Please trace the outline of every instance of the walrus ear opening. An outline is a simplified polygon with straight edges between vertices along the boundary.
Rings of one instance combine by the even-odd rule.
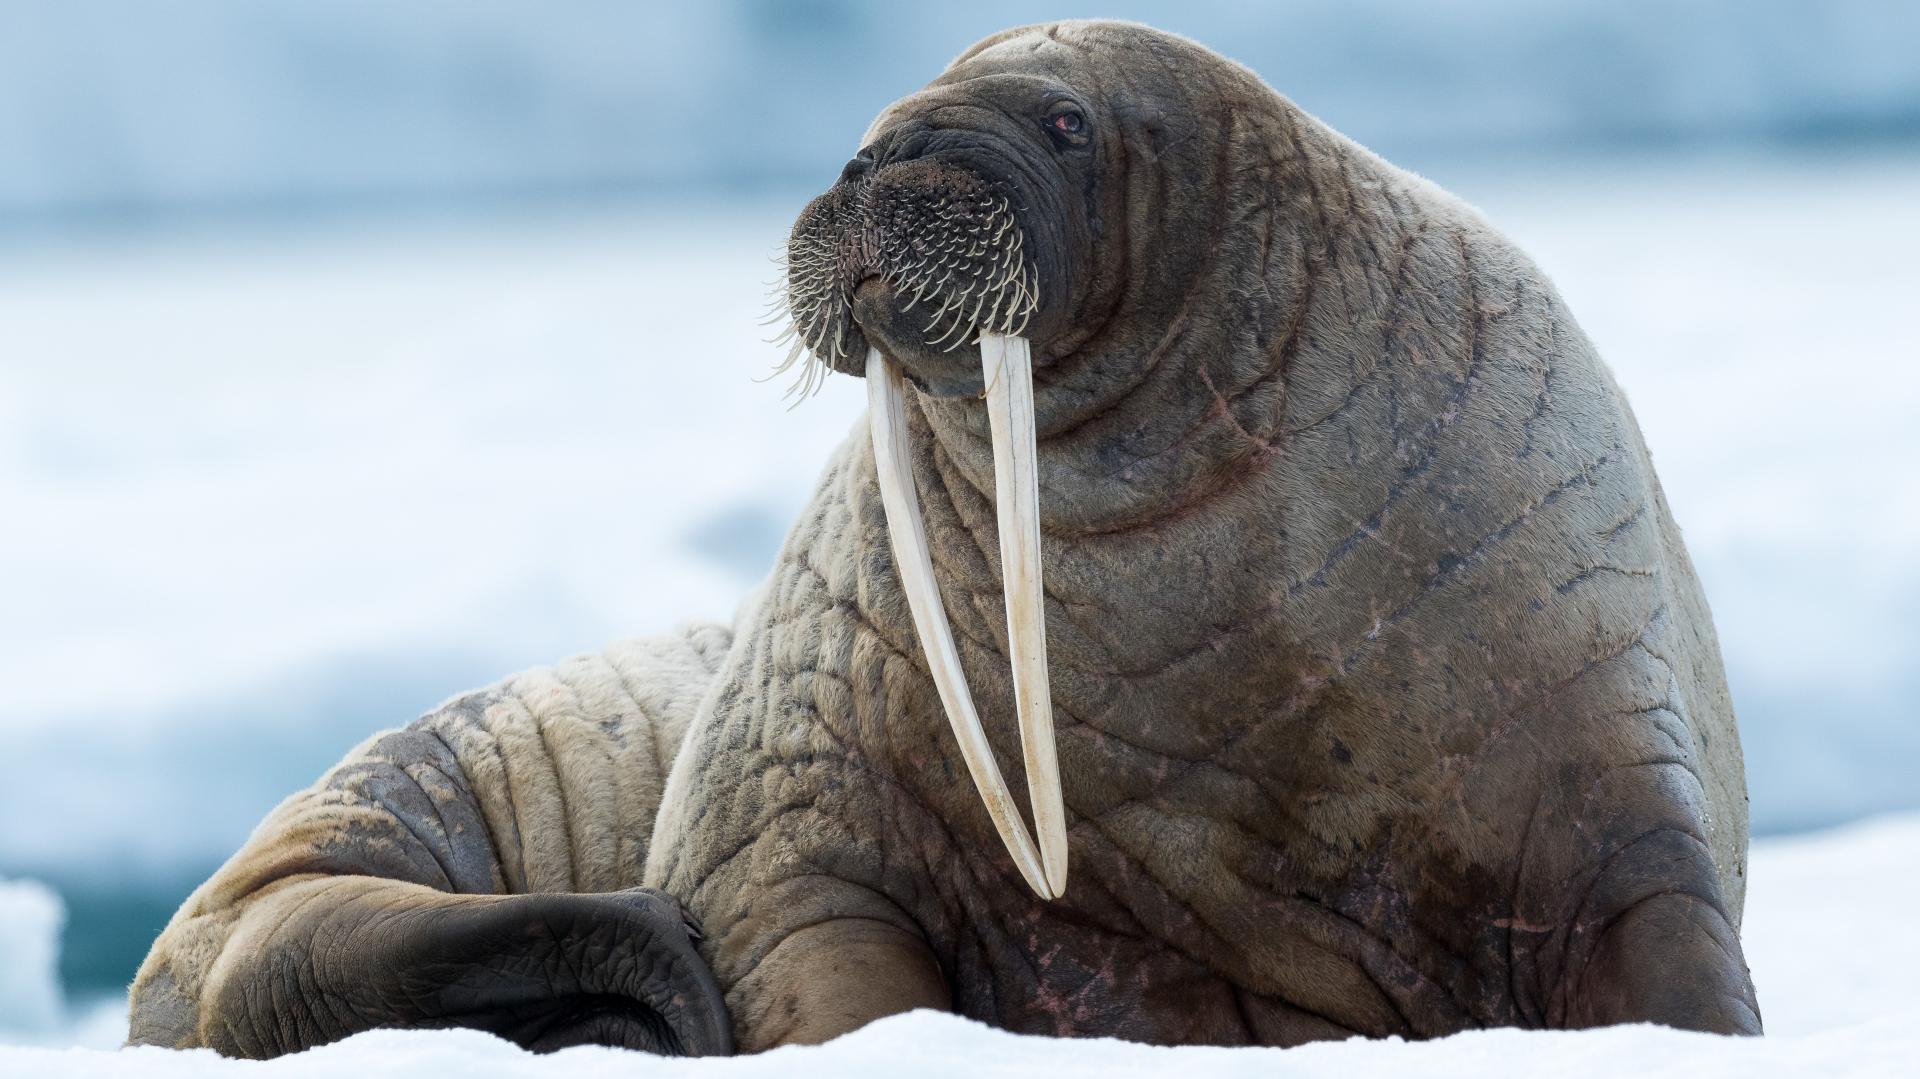
[[[1148,162],[1158,158],[1172,142],[1171,127],[1164,110],[1156,106],[1125,103],[1109,103],[1108,110],[1114,125],[1130,132],[1129,143],[1143,143]]]
[[[904,380],[899,366],[874,347],[867,355],[869,418],[877,475],[898,573],[931,674],[977,792],[1021,875],[1041,899],[1058,898],[1065,890],[1068,858],[1063,799],[1054,736],[1046,661],[1030,347],[1025,337],[982,334],[979,339],[995,462],[997,515],[1016,708],[1038,843],[1030,837],[996,761],[972,699],[933,572],[906,439]]]

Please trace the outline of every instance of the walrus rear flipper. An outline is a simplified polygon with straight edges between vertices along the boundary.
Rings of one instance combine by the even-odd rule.
[[[130,1043],[210,1047],[229,1055],[268,1058],[379,1027],[475,1027],[541,1051],[590,1042],[668,1053],[711,1054],[731,1051],[730,1028],[722,998],[693,942],[698,934],[674,899],[638,886],[664,782],[681,735],[730,641],[725,629],[701,626],[680,636],[629,642],[456,699],[407,728],[374,737],[313,787],[283,802],[221,870],[191,896],[156,942],[131,988]]]

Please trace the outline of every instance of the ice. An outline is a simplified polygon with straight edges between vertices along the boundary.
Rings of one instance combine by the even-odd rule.
[[[1916,1049],[1920,1047],[1920,989],[1913,972],[1920,969],[1920,930],[1905,913],[1920,883],[1920,814],[1863,821],[1834,831],[1766,840],[1755,846],[1749,869],[1749,902],[1742,935],[1769,1035],[1795,1036],[1840,1031],[1875,1017],[1903,1021]]]
[[[782,1049],[756,1057],[714,1061],[651,1059],[590,1047],[537,1058],[480,1032],[377,1032],[263,1065],[222,1060],[205,1051],[187,1053],[150,1049],[111,1053],[92,1051],[0,1050],[0,1062],[42,1079],[163,1079],[179,1076],[355,1077],[362,1079],[448,1074],[474,1079],[517,1077],[707,1077],[789,1079],[916,1076],[920,1079],[986,1079],[1030,1076],[1051,1079],[1109,1079],[1134,1076],[1201,1075],[1218,1078],[1339,1075],[1347,1079],[1392,1079],[1409,1074],[1466,1079],[1495,1076],[1612,1079],[1620,1075],[1693,1079],[1897,1075],[1909,1066],[1918,1042],[1905,1023],[1890,1019],[1820,1036],[1735,1040],[1648,1027],[1623,1027],[1587,1033],[1478,1032],[1427,1043],[1357,1041],[1289,1049],[1159,1049],[1109,1040],[1066,1041],[1015,1036],[944,1014],[916,1012],[883,1021],[824,1046]]]
[[[481,232],[420,230],[336,239],[319,234],[36,251],[0,261],[0,320],[10,340],[0,367],[0,587],[10,615],[0,627],[0,867],[126,875],[222,858],[277,798],[306,783],[368,731],[404,722],[450,694],[525,667],[694,617],[725,618],[756,579],[858,411],[859,384],[843,378],[793,412],[764,378],[776,359],[760,321],[788,206],[693,218],[627,217],[497,225]],[[228,773],[220,785],[201,781],[208,766]]]
[[[58,895],[39,882],[0,879],[0,1040],[47,1034],[61,1022],[63,1004],[56,966],[60,933],[66,915]]]

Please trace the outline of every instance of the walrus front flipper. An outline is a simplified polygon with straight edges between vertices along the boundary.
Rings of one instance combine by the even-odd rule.
[[[286,883],[263,898],[241,923],[204,986],[199,1038],[222,1054],[260,1059],[298,1051],[377,1027],[465,1027],[489,1031],[538,1052],[596,1043],[672,1055],[707,1055],[730,1052],[730,1032],[722,995],[697,952],[677,902],[645,888],[600,895],[453,896],[417,885],[360,877],[321,877]]]
[[[1587,904],[1592,913],[1570,941],[1565,1026],[1586,1027],[1645,1022],[1717,1034],[1762,1034],[1761,1017],[1736,927],[1730,923],[1705,843],[1689,830],[1666,828],[1641,836],[1612,860],[1595,883]]]
[[[157,941],[131,988],[130,1043],[210,1047],[231,1055],[261,1057],[290,1052],[377,1027],[476,1027],[543,1051],[587,1041],[668,1053],[720,1054],[732,1049],[726,1010],[678,902],[638,886],[663,785],[681,736],[730,640],[727,631],[710,626],[675,637],[629,642],[456,699],[406,729],[375,736],[313,787],[283,802],[218,873],[191,896]]]
[[[1663,687],[1667,669],[1646,649],[1596,666],[1593,685],[1569,687],[1569,694],[1601,693],[1623,702],[1609,717],[1561,728],[1567,745],[1583,735],[1605,741],[1585,748],[1586,756],[1613,755],[1604,766],[1557,761],[1539,769],[1548,776],[1525,827],[1528,838],[1506,940],[1507,981],[1520,1020],[1535,1026],[1575,1029],[1642,1022],[1718,1034],[1761,1034],[1763,1022],[1738,933],[1746,852],[1744,815],[1726,807],[1702,781],[1687,705],[1676,692],[1661,694],[1664,704],[1635,703],[1623,673],[1637,671],[1650,676],[1641,686]],[[1717,847],[1710,824],[1717,818],[1740,833]]]

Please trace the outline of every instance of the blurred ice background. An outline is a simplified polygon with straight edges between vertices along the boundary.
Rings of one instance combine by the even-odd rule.
[[[1713,603],[1743,725],[1756,832],[1773,835],[1920,804],[1920,361],[1912,327],[1920,274],[1920,6],[1900,0],[1299,0],[1285,3],[905,4],[879,0],[709,0],[700,4],[471,0],[0,0],[0,879],[0,1038],[111,1042],[115,994],[166,917],[279,797],[307,783],[369,731],[405,721],[458,689],[691,616],[724,617],[765,568],[828,452],[860,415],[861,389],[845,379],[791,413],[762,376],[777,358],[757,323],[786,224],[836,172],[871,116],[987,31],[1062,14],[1132,16],[1193,35],[1240,60],[1343,132],[1477,202],[1552,274],[1633,400]]]

